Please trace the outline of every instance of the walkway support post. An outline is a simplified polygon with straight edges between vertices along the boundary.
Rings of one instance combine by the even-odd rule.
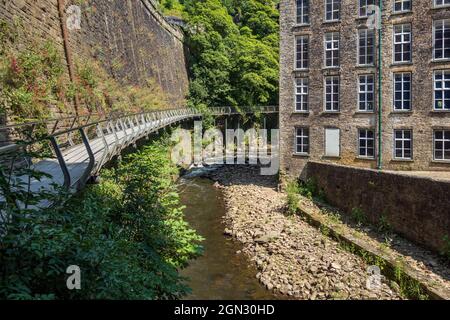
[[[93,170],[95,165],[95,156],[91,148],[89,140],[84,129],[85,128],[80,128],[79,130],[83,143],[85,146],[87,153],[88,153],[89,161],[88,165],[79,181],[78,182],[77,189],[80,190],[85,182],[86,182]]]
[[[59,164],[63,174],[64,179],[63,186],[66,190],[70,189],[71,183],[71,177],[64,158],[55,137],[53,135],[51,138],[50,136],[50,141],[54,150]]]

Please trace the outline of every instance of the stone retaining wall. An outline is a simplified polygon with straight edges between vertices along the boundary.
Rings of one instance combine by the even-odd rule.
[[[76,61],[84,61],[88,59],[95,59],[101,62],[110,75],[123,84],[144,84],[148,79],[152,79],[162,87],[173,107],[183,105],[188,86],[188,77],[183,40],[183,34],[181,30],[169,24],[157,9],[153,0],[81,0],[74,1],[66,0],[66,8],[73,4],[79,5],[82,13],[80,30],[69,30],[70,45]],[[63,40],[58,12],[58,0],[0,0],[0,19],[10,23],[20,20],[26,34],[39,41],[51,40],[55,42],[62,54],[64,54]]]
[[[323,189],[330,204],[339,208],[350,214],[353,208],[360,208],[365,214],[371,223],[378,224],[382,216],[386,218],[393,230],[408,239],[433,250],[440,251],[445,246],[444,236],[450,236],[450,181],[418,177],[398,173],[386,172],[311,161],[306,165],[306,176],[315,180],[319,188]]]

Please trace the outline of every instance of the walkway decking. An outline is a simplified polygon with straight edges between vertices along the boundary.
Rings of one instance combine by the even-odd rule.
[[[13,176],[14,185],[22,184],[32,192],[45,191],[53,191],[55,186],[64,187],[70,191],[80,190],[93,174],[97,174],[104,165],[115,156],[119,155],[122,150],[153,133],[161,129],[186,120],[201,116],[202,115],[190,109],[179,109],[146,114],[135,115],[101,121],[85,125],[81,127],[74,127],[58,133],[54,133],[51,137],[55,158],[48,158],[35,161],[30,168],[34,171],[48,175],[39,179],[22,176]],[[75,144],[71,139],[63,144],[67,146],[63,149],[58,141],[60,137],[69,137],[77,133],[81,136],[81,143]],[[17,154],[18,150],[7,146],[8,152]],[[87,132],[94,131],[93,137],[89,140]]]
[[[115,156],[120,155],[121,151],[141,139],[146,137],[151,133],[179,122],[195,118],[199,118],[203,115],[195,110],[186,108],[173,110],[157,111],[104,119],[92,123],[88,118],[83,125],[79,118],[68,118],[72,124],[63,128],[61,120],[53,120],[52,124],[46,123],[46,127],[53,127],[47,138],[51,141],[53,153],[55,157],[34,161],[30,169],[50,176],[39,179],[31,178],[27,175],[23,176],[12,175],[13,185],[21,184],[33,192],[45,190],[50,191],[55,190],[54,186],[64,187],[69,191],[75,191],[81,189],[92,175],[96,175],[105,164]],[[239,113],[228,106],[219,108],[211,108],[211,113],[215,116],[231,115]],[[15,145],[10,145],[0,148],[0,158],[6,155],[17,154],[19,147]],[[277,107],[264,107],[259,112],[264,113],[278,113]],[[0,127],[3,136],[14,135],[5,131],[17,128],[15,126]],[[77,134],[82,139],[75,143],[72,137]],[[31,124],[34,130],[35,124]]]
[[[70,174],[70,188],[74,188],[85,183],[83,180],[88,179],[93,172],[97,171],[107,162],[113,157],[119,154],[122,150],[135,142],[151,133],[168,126],[193,117],[195,115],[179,115],[168,117],[160,120],[148,122],[143,125],[139,125],[126,129],[106,134],[102,137],[100,132],[98,137],[89,141],[89,144],[94,157],[94,165],[91,172],[87,173],[90,163],[90,156],[88,150],[84,144],[73,146],[62,152],[67,168]],[[58,159],[46,159],[35,164],[33,170],[51,175],[53,178],[45,178],[40,181],[33,179],[31,185],[31,191],[37,191],[43,188],[48,190],[52,184],[64,185],[64,175]]]

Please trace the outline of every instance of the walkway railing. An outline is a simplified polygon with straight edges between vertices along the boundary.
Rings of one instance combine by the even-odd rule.
[[[91,176],[97,175],[102,167],[115,156],[120,155],[121,151],[153,132],[182,121],[203,116],[198,110],[185,108],[183,109],[164,110],[125,115],[115,115],[105,116],[94,114],[86,116],[72,117],[13,125],[0,127],[0,157],[3,168],[8,168],[8,179],[15,180],[15,185],[26,185],[30,191],[50,190],[54,184],[61,186],[68,190],[80,190]],[[247,112],[230,107],[210,108],[211,113],[216,116],[231,115]],[[44,177],[37,179],[25,175],[18,176],[14,174],[16,167],[27,167],[31,170],[44,173]],[[274,113],[279,110],[275,107],[262,107],[260,113]],[[39,152],[47,155],[36,160],[36,148],[39,148]]]
[[[79,189],[84,185],[91,175],[97,174],[104,164],[120,153],[125,148],[133,144],[138,140],[147,136],[153,132],[175,123],[196,117],[202,116],[194,109],[177,109],[109,117],[105,118],[97,115],[84,116],[7,126],[0,128],[2,140],[6,139],[20,141],[19,143],[12,143],[0,148],[0,156],[4,167],[9,167],[9,179],[19,179],[16,184],[26,184],[31,191],[38,191],[44,189],[49,190],[53,183],[63,186],[67,189]],[[52,178],[35,179],[23,176],[13,177],[15,167],[25,165]],[[36,160],[27,154],[34,154],[32,140],[39,140],[41,150],[47,150],[48,158]]]

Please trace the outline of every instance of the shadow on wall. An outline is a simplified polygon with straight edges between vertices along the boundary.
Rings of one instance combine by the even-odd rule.
[[[378,224],[382,218],[387,220],[395,232],[418,244],[439,252],[445,245],[445,237],[450,236],[450,181],[404,175],[399,173],[385,172],[312,161],[307,164],[305,172],[308,179],[314,179],[320,189],[324,190],[329,203],[348,213],[357,208],[364,212],[371,223]]]

